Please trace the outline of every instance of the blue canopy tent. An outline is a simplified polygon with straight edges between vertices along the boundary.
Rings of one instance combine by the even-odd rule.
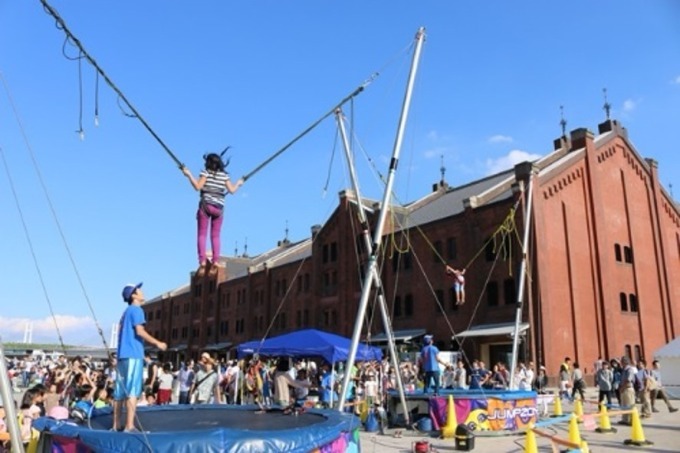
[[[241,344],[237,348],[238,357],[242,358],[256,353],[263,356],[321,357],[331,364],[347,360],[351,343],[351,339],[334,334],[314,329],[304,329],[264,340],[265,341],[252,341]],[[357,348],[356,361],[382,360],[382,353],[379,348],[360,343]]]

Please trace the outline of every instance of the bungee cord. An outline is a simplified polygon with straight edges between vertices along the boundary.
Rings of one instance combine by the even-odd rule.
[[[161,146],[168,155],[176,164],[181,169],[185,166],[146,121],[124,94],[113,82],[98,64],[94,58],[85,50],[82,44],[69,29],[63,19],[55,9],[44,0],[40,0],[46,12],[54,18],[56,22],[56,27],[64,32],[67,36],[67,40],[79,49],[80,55],[79,59],[85,58],[104,79],[107,84],[118,96],[132,113],[134,117],[138,119],[144,127],[154,138]]]
[[[290,141],[266,159],[254,169],[242,177],[243,181],[245,182],[288,149],[299,140],[310,132],[328,117],[334,114],[336,110],[349,101],[363,92],[365,88],[369,85],[378,77],[379,73],[374,73],[358,87],[309,126]]]

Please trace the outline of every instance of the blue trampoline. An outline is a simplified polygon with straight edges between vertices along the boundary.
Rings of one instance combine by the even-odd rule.
[[[251,406],[198,405],[194,406],[172,405],[168,406],[140,407],[137,412],[139,426],[143,429],[144,433],[111,432],[112,413],[110,409],[101,410],[88,421],[80,424],[70,420],[60,421],[45,417],[35,421],[34,427],[41,432],[38,452],[187,452],[308,452],[331,453],[360,451],[358,429],[361,423],[356,416],[336,411],[311,409],[298,415],[285,414],[280,409],[258,414],[258,407]]]

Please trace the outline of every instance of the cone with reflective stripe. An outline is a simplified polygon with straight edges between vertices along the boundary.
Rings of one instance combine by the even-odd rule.
[[[596,432],[601,433],[615,433],[618,431],[611,426],[611,422],[608,413],[606,404],[604,402],[600,403],[599,424],[598,428],[596,428]]]
[[[581,445],[582,440],[581,437],[578,425],[578,420],[576,414],[572,414],[569,424],[569,442],[570,442],[576,445]]]
[[[552,417],[560,417],[564,415],[562,407],[561,398],[558,394],[554,399],[554,405]]]
[[[624,441],[624,445],[629,445],[642,446],[651,445],[654,443],[645,439],[638,411],[636,407],[632,408],[631,421],[632,428],[631,433],[631,438]]]
[[[524,453],[538,453],[538,449],[536,440],[536,436],[533,430],[533,424],[526,430],[526,436],[524,448]]]
[[[447,416],[445,425],[441,428],[441,434],[442,438],[454,438],[455,430],[457,426],[457,422],[454,401],[452,395],[449,395],[448,403],[447,408]]]

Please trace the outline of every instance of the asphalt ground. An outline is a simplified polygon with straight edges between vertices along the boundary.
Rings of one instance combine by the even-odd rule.
[[[383,434],[361,431],[360,435],[361,449],[362,453],[413,452],[429,451],[436,452],[459,451],[473,451],[481,453],[516,452],[529,453],[526,449],[526,439],[524,433],[512,432],[497,433],[493,432],[482,432],[475,435],[473,450],[457,450],[455,439],[441,439],[438,432],[423,433],[413,429],[386,429]],[[670,413],[664,402],[660,399],[655,406],[660,412],[652,414],[652,418],[640,419],[642,435],[651,445],[641,446],[625,445],[625,441],[631,439],[639,439],[639,432],[633,436],[633,427],[618,425],[621,416],[610,416],[611,426],[616,429],[617,433],[599,433],[594,430],[600,421],[596,418],[588,423],[582,423],[578,425],[581,439],[586,442],[590,452],[625,452],[630,451],[659,453],[666,452],[680,452],[680,412]],[[569,441],[569,416],[573,409],[573,405],[565,401],[561,406],[566,417],[556,418],[540,418],[538,425],[549,424],[541,429]],[[553,445],[550,439],[536,436],[537,451],[542,452],[567,451],[567,447]],[[585,404],[584,415],[597,412],[596,404]],[[596,392],[587,392],[586,399],[596,399]],[[680,401],[674,399],[671,403],[680,408]],[[401,431],[401,437],[394,436],[397,431]],[[550,405],[551,414],[554,408]]]

